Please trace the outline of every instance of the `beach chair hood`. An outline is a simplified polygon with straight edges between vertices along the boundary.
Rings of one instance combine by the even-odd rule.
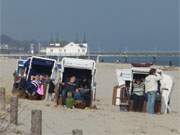
[[[130,69],[116,69],[116,74],[119,87],[120,86],[125,84],[125,81],[132,81],[132,70]]]

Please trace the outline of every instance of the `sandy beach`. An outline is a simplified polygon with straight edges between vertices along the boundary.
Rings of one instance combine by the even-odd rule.
[[[180,72],[179,68],[175,68],[164,72],[172,76],[174,80],[174,86],[171,103],[172,111],[170,114],[162,115],[151,115],[143,113],[127,112],[120,112],[118,107],[111,106],[112,100],[112,91],[113,87],[117,84],[115,69],[120,68],[126,68],[131,66],[127,64],[108,64],[102,63],[97,65],[97,74],[96,78],[97,86],[97,99],[96,103],[98,110],[92,110],[88,109],[82,110],[75,109],[69,110],[62,107],[54,107],[53,103],[49,104],[44,101],[32,101],[20,99],[19,102],[19,113],[18,126],[11,129],[7,132],[1,135],[13,135],[18,133],[13,130],[19,131],[18,134],[28,135],[30,134],[31,114],[31,109],[41,109],[43,114],[43,135],[70,135],[73,129],[82,129],[84,134],[85,135],[149,135],[175,135],[180,134],[180,82]],[[13,80],[13,76],[12,75],[17,65],[17,59],[0,58],[0,86],[6,88],[8,95],[11,92]]]

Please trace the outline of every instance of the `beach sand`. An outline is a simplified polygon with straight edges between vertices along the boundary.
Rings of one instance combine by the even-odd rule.
[[[180,82],[180,70],[176,68],[176,69],[165,71],[174,78],[174,86],[171,103],[172,111],[170,114],[162,115],[150,115],[145,113],[125,112],[120,112],[118,107],[111,106],[112,100],[112,91],[113,87],[117,84],[115,69],[120,68],[126,68],[131,66],[127,64],[103,64],[97,64],[97,74],[96,78],[97,86],[97,99],[96,103],[98,110],[92,110],[88,109],[82,110],[75,109],[69,110],[62,107],[54,107],[54,103],[49,105],[46,101],[32,101],[20,99],[19,102],[19,113],[18,126],[14,128],[22,134],[30,134],[31,114],[31,109],[41,109],[43,116],[42,135],[70,135],[73,129],[82,129],[84,134],[85,135],[149,135],[175,135],[180,134]],[[11,92],[13,79],[12,74],[16,68],[16,64],[17,60],[13,59],[0,59],[0,86],[6,87],[7,93]],[[14,135],[18,132],[10,131],[2,134],[10,134]]]

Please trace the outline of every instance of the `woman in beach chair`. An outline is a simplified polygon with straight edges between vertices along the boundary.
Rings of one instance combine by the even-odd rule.
[[[44,76],[42,75],[39,76],[38,84],[38,88],[36,93],[35,94],[35,99],[37,100],[41,100],[43,98],[45,91],[45,86],[44,88],[45,84]]]

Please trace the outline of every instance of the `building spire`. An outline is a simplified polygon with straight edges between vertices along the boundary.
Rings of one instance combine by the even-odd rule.
[[[59,33],[56,33],[56,43],[59,43],[60,42],[59,37]]]
[[[50,35],[50,39],[49,44],[53,44],[54,42],[54,38],[52,32]]]
[[[87,43],[86,34],[86,32],[84,32],[83,39],[83,43]]]

